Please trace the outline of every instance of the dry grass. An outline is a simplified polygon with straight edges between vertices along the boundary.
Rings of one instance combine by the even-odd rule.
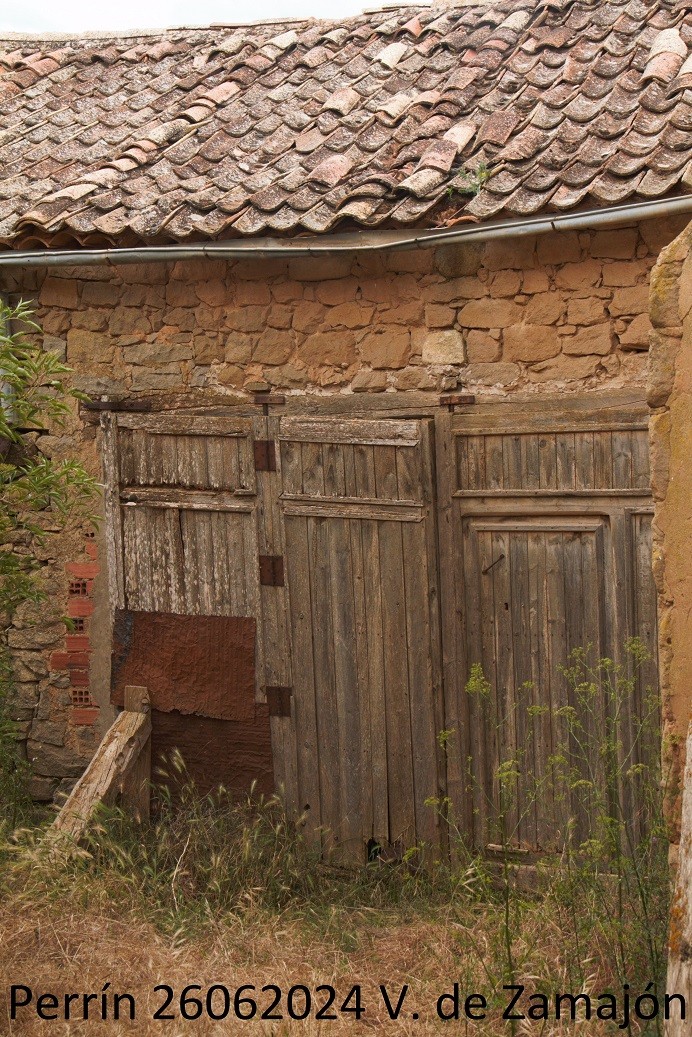
[[[513,886],[506,898],[496,891],[485,864],[468,856],[455,870],[444,866],[427,873],[380,863],[349,875],[323,866],[287,823],[278,802],[238,805],[201,800],[191,792],[179,810],[164,802],[159,822],[142,831],[118,815],[105,817],[86,851],[49,857],[32,834],[0,853],[0,1034],[97,1036],[124,1032],[148,1035],[327,1034],[376,1031],[383,1034],[459,1033],[487,1037],[566,1034],[602,1035],[623,1032],[608,1022],[517,1023],[514,1030],[500,1018],[509,975],[533,992],[621,991],[623,968],[634,992],[643,989],[649,978],[639,911],[626,899],[619,922],[613,910],[619,896],[616,887],[555,871],[544,878],[541,894],[525,895]],[[236,1020],[152,1020],[161,997],[153,988],[166,982],[178,995],[189,984],[223,984],[233,992],[244,984],[255,984],[261,1009],[270,1003],[261,986],[275,984],[285,992],[280,1008],[286,1016],[286,993],[295,983],[307,985],[320,1005],[317,987],[328,983],[336,989],[336,1009],[354,984],[361,984],[365,1011],[360,1021],[338,1011],[336,1020]],[[101,993],[103,988],[136,996],[137,1020],[103,1021],[94,1015],[87,1021],[43,1021],[26,1008],[11,1022],[7,998],[10,985],[22,983],[39,993]],[[480,991],[490,1001],[486,1022],[442,1022],[436,1015],[436,1000],[457,981],[465,995]],[[403,983],[410,988],[400,1020],[389,1019],[378,984],[385,984],[395,1003]],[[665,911],[662,889],[651,891],[651,911]],[[503,927],[509,918],[512,962],[508,963]]]
[[[444,1023],[435,1017],[436,998],[459,979],[465,991],[488,991],[489,984],[464,927],[460,927],[454,910],[440,910],[430,918],[407,921],[395,912],[388,918],[366,912],[345,918],[338,914],[319,936],[306,930],[303,918],[286,916],[257,916],[247,923],[210,925],[208,933],[190,940],[182,933],[166,936],[141,920],[86,910],[74,902],[29,905],[8,901],[0,913],[3,944],[0,954],[0,987],[6,992],[11,982],[22,982],[39,992],[101,991],[103,984],[135,994],[138,1015],[136,1022],[43,1022],[25,1013],[15,1024],[9,1021],[6,1002],[2,1007],[1,1033],[31,1036],[47,1034],[97,1037],[126,1031],[140,1035],[233,1034],[244,1032],[279,1035],[297,1032],[312,1035],[375,1030],[381,1034],[418,1035],[446,1032],[498,1035],[510,1031],[497,1012],[485,1024]],[[313,989],[322,984],[332,984],[342,998],[355,982],[362,983],[365,1012],[359,1024],[346,1014],[334,1021],[276,1022],[198,1021],[154,1022],[151,1017],[162,996],[152,994],[157,983],[168,983],[178,991],[190,983],[222,983],[234,988],[245,983],[276,984],[284,990],[299,982]],[[525,977],[555,972],[554,963],[562,956],[561,934],[550,925],[526,963]],[[517,1033],[585,1033],[596,1035],[617,1032],[604,1023],[520,1027]],[[402,1021],[389,1021],[377,984],[385,982],[395,999],[403,983],[411,987]],[[475,944],[492,943],[495,934],[485,931],[486,919],[479,913],[473,935]],[[410,1017],[418,1009],[420,1020]]]

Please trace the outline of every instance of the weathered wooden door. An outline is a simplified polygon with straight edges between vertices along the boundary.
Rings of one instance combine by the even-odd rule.
[[[550,847],[557,821],[573,810],[578,818],[577,836],[588,837],[590,821],[573,802],[557,802],[550,781],[552,758],[568,735],[559,711],[579,703],[563,672],[573,649],[585,648],[592,664],[605,657],[626,665],[625,640],[637,634],[656,655],[656,605],[651,569],[649,462],[646,413],[642,407],[619,408],[584,404],[554,406],[541,399],[530,405],[480,405],[451,419],[453,499],[452,519],[454,617],[447,616],[450,657],[447,690],[447,726],[456,732],[448,747],[450,791],[462,828],[481,848],[498,841],[500,824],[513,844],[528,849]],[[623,704],[620,729],[625,755],[634,743],[635,717],[644,715],[644,687],[655,682],[654,659],[641,672],[634,695]],[[583,713],[587,742],[592,739],[592,764],[598,769],[598,739],[604,735],[606,712],[615,708],[608,694],[601,695]],[[497,768],[514,757],[523,776],[502,786]],[[624,804],[633,816],[637,805]]]
[[[261,620],[260,541],[254,449],[254,423],[262,419],[162,414],[105,414],[103,419],[106,501],[112,603],[116,614],[113,686],[116,703],[124,683],[147,683],[152,701],[154,750],[181,749],[193,777],[205,788],[221,783],[244,789],[255,779],[265,791],[272,786],[269,720],[265,704],[264,640]]]
[[[438,811],[433,803],[444,787],[438,736],[443,724],[432,450],[429,420],[353,420],[283,417],[279,429],[285,557],[290,604],[293,662],[292,724],[295,742],[297,803],[328,854],[336,861],[364,861],[368,852],[400,852],[421,842],[436,848],[439,843]]]

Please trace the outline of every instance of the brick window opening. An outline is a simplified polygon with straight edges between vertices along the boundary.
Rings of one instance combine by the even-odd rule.
[[[88,596],[88,580],[70,580],[68,591],[70,596]]]
[[[85,618],[81,617],[75,617],[71,619],[71,633],[78,634],[84,633],[86,629],[86,622]]]
[[[94,539],[95,537],[95,531],[93,529],[85,531],[84,535],[86,539]]]
[[[81,707],[90,707],[94,705],[91,699],[90,692],[88,687],[71,687],[71,702],[72,706]]]

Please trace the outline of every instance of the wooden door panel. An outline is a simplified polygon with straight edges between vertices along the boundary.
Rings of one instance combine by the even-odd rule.
[[[599,562],[608,533],[606,524],[594,520],[557,522],[467,519],[464,575],[467,588],[475,581],[477,610],[467,615],[469,674],[474,664],[480,665],[491,690],[489,699],[469,697],[470,729],[481,733],[486,743],[484,754],[471,753],[472,766],[468,778],[476,804],[479,839],[485,844],[499,842],[496,822],[500,812],[506,815],[506,833],[520,847],[548,846],[548,833],[555,828],[557,806],[549,789],[550,760],[567,735],[555,711],[573,705],[561,668],[569,665],[571,649],[589,645],[594,658],[602,656],[606,605],[599,575]],[[498,767],[511,758],[518,759],[520,774],[516,788],[500,802]]]
[[[402,850],[417,843],[439,844],[436,812],[425,800],[439,796],[441,775],[436,737],[442,721],[439,663],[439,627],[429,431],[424,421],[347,421],[284,418],[281,422],[282,505],[286,539],[286,559],[293,638],[293,681],[299,803],[308,808],[311,827],[320,831],[324,849],[336,861],[364,861],[369,843]]]
[[[571,429],[563,431],[522,432],[457,435],[456,440],[457,489],[462,493],[486,492],[507,493],[553,492],[563,494],[573,491],[624,491],[638,495],[649,487],[650,480],[647,437],[641,429],[613,431],[606,429],[583,431]]]
[[[454,563],[453,592],[457,617],[455,651],[447,665],[446,726],[456,731],[448,752],[448,771],[456,815],[465,834],[481,848],[498,839],[499,815],[504,816],[504,837],[526,849],[546,848],[565,813],[576,816],[577,838],[588,838],[590,819],[580,814],[576,796],[566,802],[556,802],[551,783],[551,758],[567,737],[567,725],[555,711],[577,705],[563,670],[573,648],[587,648],[592,664],[604,656],[626,665],[625,641],[636,634],[655,651],[656,607],[651,571],[649,462],[646,409],[640,405],[597,409],[584,400],[569,404],[541,400],[531,405],[484,405],[451,417],[453,511],[451,541]],[[643,715],[645,687],[656,683],[655,656],[641,674],[633,700],[624,703],[619,730],[627,753],[634,744],[638,720]],[[595,744],[604,732],[608,695],[603,691],[582,715],[586,740]],[[521,762],[511,795],[501,804],[498,766],[515,755]],[[491,690],[487,698],[467,694],[466,686],[473,664],[479,664]],[[605,782],[595,749],[588,765]],[[637,804],[626,804],[633,818]]]
[[[144,631],[130,665],[143,668],[140,681],[149,687],[154,719],[154,743],[171,747],[174,736],[178,747],[188,754],[189,771],[202,788],[225,781],[230,773],[242,783],[242,751],[235,764],[228,758],[249,738],[245,790],[259,773],[266,787],[266,772],[271,769],[271,755],[266,752],[270,720],[264,703],[267,680],[264,668],[264,635],[259,578],[260,531],[253,443],[262,419],[169,415],[108,414],[103,417],[106,496],[112,601],[120,622],[139,624]],[[237,627],[245,632],[241,655],[226,654],[232,642],[206,650],[205,630],[220,630],[225,638]],[[210,750],[206,760],[200,750],[214,721],[227,733],[225,755],[219,758]],[[122,691],[116,643],[112,670],[114,703],[120,701]],[[229,620],[214,627],[212,616]],[[138,683],[134,671],[129,673],[130,683]],[[225,743],[221,735],[212,745]]]

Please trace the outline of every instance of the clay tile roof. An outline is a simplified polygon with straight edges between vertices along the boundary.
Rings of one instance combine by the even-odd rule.
[[[492,220],[602,206],[692,191],[692,8],[678,0],[483,0],[446,0],[446,7],[393,7],[334,22],[310,20],[82,37],[26,38],[0,34],[0,247],[21,247],[23,243],[129,244],[228,238],[256,234],[291,235],[366,227],[441,226],[463,219]]]

